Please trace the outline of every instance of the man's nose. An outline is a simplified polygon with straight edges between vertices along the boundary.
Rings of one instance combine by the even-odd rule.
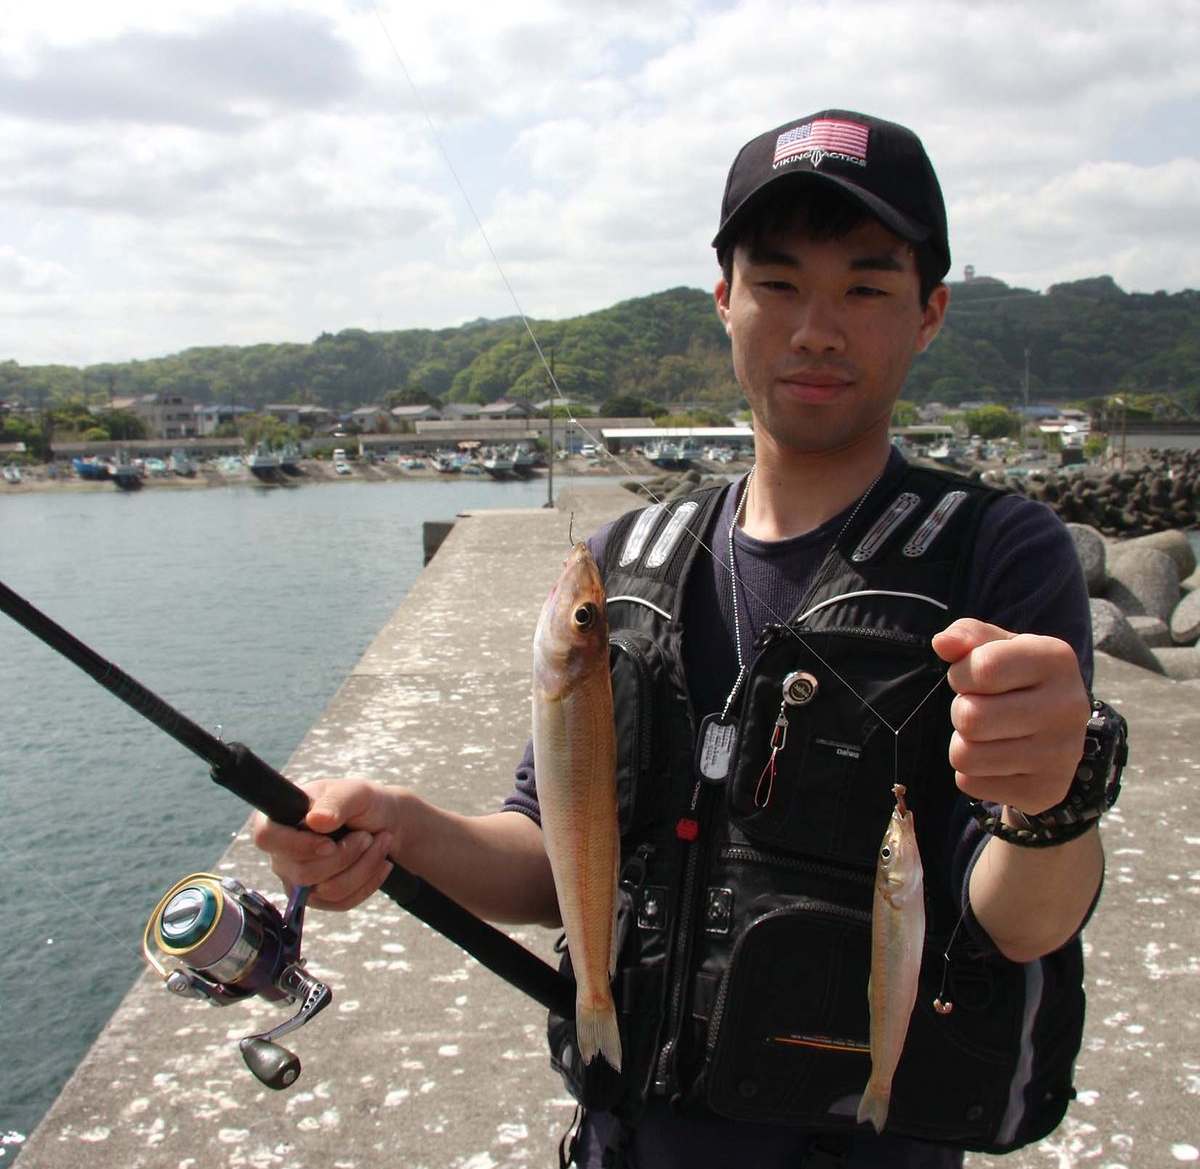
[[[845,349],[845,335],[840,311],[824,297],[811,295],[802,300],[796,307],[790,342],[793,352],[816,353],[839,352]]]

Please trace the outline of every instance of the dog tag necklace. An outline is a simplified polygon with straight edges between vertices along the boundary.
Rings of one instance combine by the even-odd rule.
[[[734,554],[734,529],[743,518],[750,486],[756,469],[754,464],[747,475],[741,495],[728,528],[729,569],[732,588],[735,648],[739,671],[721,712],[707,715],[703,718],[700,729],[697,768],[702,779],[715,783],[724,782],[728,775],[736,743],[737,726],[730,712],[747,672],[742,644]]]

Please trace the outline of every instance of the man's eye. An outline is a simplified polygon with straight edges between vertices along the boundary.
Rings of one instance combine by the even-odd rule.
[[[785,292],[792,291],[794,286],[790,282],[778,280],[766,280],[760,282],[760,286],[770,291]]]
[[[866,297],[882,297],[888,295],[886,291],[876,287],[859,285],[850,289],[850,293],[855,296]]]

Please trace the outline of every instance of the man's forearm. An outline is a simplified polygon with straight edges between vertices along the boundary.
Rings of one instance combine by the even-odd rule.
[[[986,843],[971,875],[968,895],[976,917],[1004,956],[1019,962],[1031,961],[1060,947],[1077,932],[1097,893],[1105,864],[1098,831],[1094,828],[1073,840],[1047,848],[1020,847],[994,837]]]
[[[394,843],[391,852],[398,862],[480,917],[502,923],[536,923],[553,927],[560,921],[551,871],[539,825],[521,813],[506,812],[470,817],[437,808],[406,789],[395,789]]]

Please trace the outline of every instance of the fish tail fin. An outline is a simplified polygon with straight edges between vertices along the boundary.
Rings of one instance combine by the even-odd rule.
[[[858,1104],[857,1119],[859,1123],[870,1122],[877,1134],[882,1132],[888,1116],[890,1100],[890,1091],[880,1087],[870,1080]]]
[[[590,1063],[597,1054],[601,1055],[616,1072],[621,1070],[621,1042],[614,1002],[609,995],[606,1001],[576,1002],[576,1028],[580,1054],[585,1063]]]

